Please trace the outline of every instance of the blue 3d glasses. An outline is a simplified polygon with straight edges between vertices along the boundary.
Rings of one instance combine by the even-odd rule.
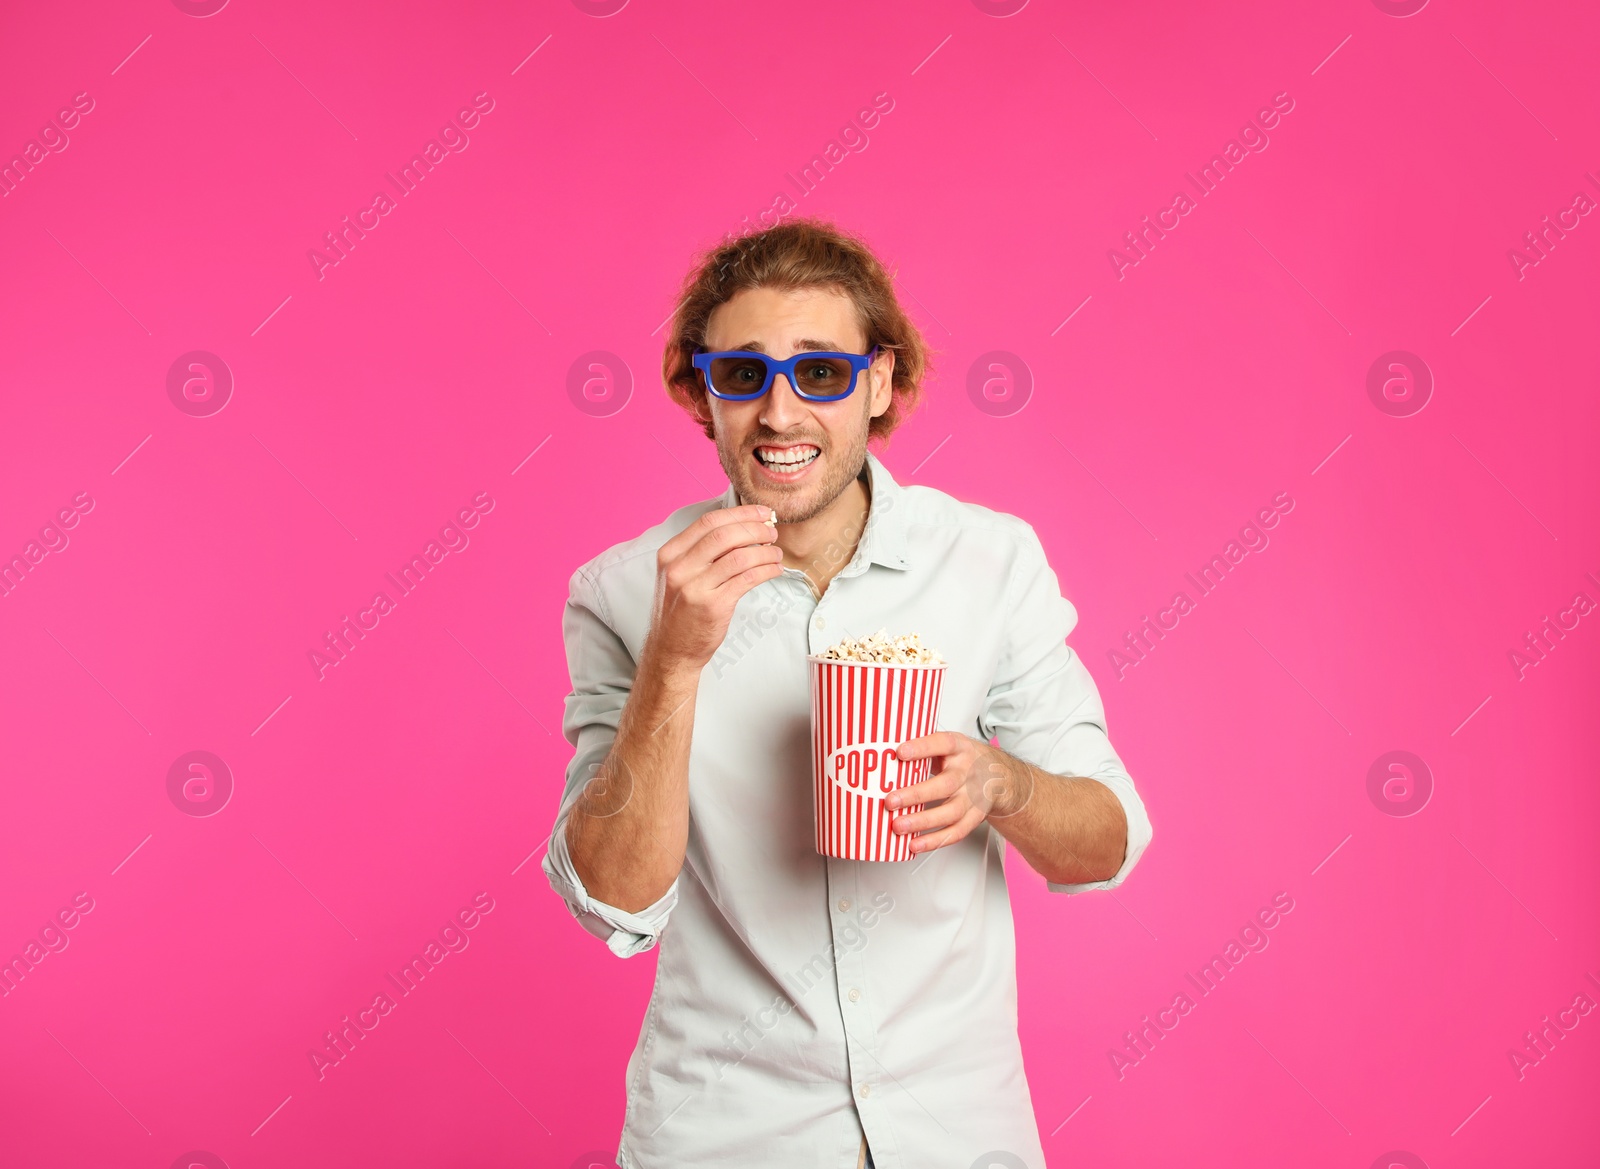
[[[831,402],[847,397],[855,389],[860,372],[868,368],[880,349],[875,346],[865,355],[835,352],[807,351],[782,360],[754,351],[699,352],[691,358],[693,365],[702,372],[708,391],[718,398],[733,401],[752,401],[768,392],[776,375],[783,373],[799,398],[812,402]]]

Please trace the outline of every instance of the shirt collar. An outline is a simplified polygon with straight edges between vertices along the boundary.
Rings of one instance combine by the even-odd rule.
[[[870,481],[871,497],[867,520],[852,563],[877,563],[894,569],[910,569],[905,489],[896,482],[881,461],[869,449],[863,474]],[[721,497],[722,507],[735,507],[739,501],[731,482]]]
[[[867,468],[870,478],[872,496],[866,525],[858,551],[859,559],[897,569],[910,569],[908,531],[910,522],[906,512],[905,490],[893,478],[888,470],[870,450],[867,454]]]

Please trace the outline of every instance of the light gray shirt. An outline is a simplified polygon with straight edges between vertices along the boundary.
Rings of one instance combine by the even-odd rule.
[[[579,923],[624,958],[660,945],[654,989],[626,1075],[627,1104],[617,1161],[625,1169],[855,1169],[864,1133],[877,1169],[968,1169],[984,1152],[1007,1150],[1032,1169],[1045,1166],[1018,1038],[1013,922],[1003,866],[1005,841],[986,821],[959,843],[901,863],[826,859],[815,852],[808,655],[848,635],[917,632],[948,661],[937,726],[987,740],[1051,773],[1099,779],[1120,799],[1128,825],[1125,861],[1110,881],[1048,887],[1069,894],[1121,884],[1152,838],[1143,803],[1108,738],[1099,691],[1066,639],[1077,620],[1030,524],[925,486],[901,486],[869,452],[870,507],[859,545],[819,600],[803,571],[793,567],[741,597],[722,647],[700,674],[689,764],[689,831],[683,869],[658,903],[629,914],[588,895],[564,843],[567,811],[610,749],[649,626],[659,547],[706,511],[738,504],[734,491],[681,509],[635,539],[614,546],[573,573],[563,626],[571,682],[562,728],[576,750],[542,868]]]

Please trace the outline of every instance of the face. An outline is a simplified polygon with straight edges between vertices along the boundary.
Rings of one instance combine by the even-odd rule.
[[[835,402],[809,402],[797,396],[786,376],[777,375],[766,395],[749,402],[733,402],[706,395],[722,466],[743,502],[773,506],[781,523],[800,523],[821,513],[850,486],[865,464],[870,419],[886,412],[892,397],[893,352],[881,349],[874,363],[859,375],[853,393]],[[868,348],[853,302],[843,293],[823,289],[779,290],[755,287],[741,291],[711,313],[704,343],[710,351],[755,350],[780,359],[816,349],[861,354]]]

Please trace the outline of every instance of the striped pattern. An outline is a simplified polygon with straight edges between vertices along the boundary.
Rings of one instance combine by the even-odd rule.
[[[902,765],[891,756],[889,773],[881,768],[884,750],[934,730],[945,667],[884,665],[826,660],[810,656],[816,829],[815,846],[820,855],[854,860],[889,861],[910,859],[910,836],[891,832],[892,816],[921,810],[920,803],[891,814],[884,806],[883,779],[888,773],[891,788],[908,786],[930,777],[933,758],[911,760]],[[864,790],[851,790],[849,780]]]

